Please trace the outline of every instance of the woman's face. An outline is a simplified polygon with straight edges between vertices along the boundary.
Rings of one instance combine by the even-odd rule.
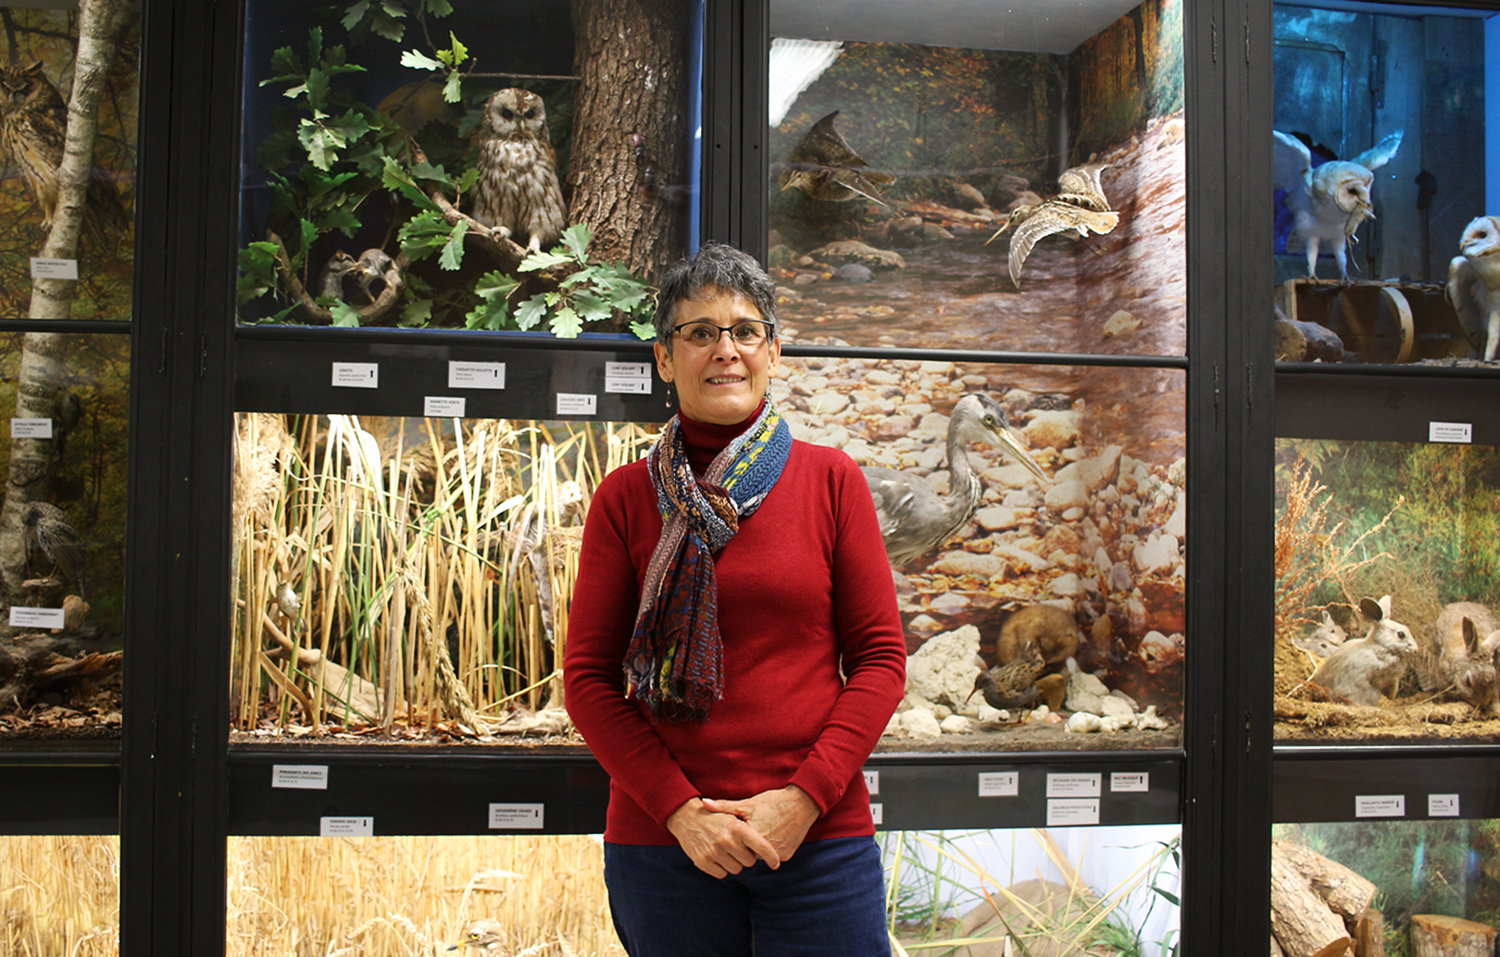
[[[719,327],[732,327],[747,321],[765,321],[757,307],[741,294],[711,288],[705,291],[706,299],[681,301],[675,306],[674,325],[680,330],[673,334],[671,354],[660,341],[654,347],[658,371],[664,381],[676,384],[681,412],[694,421],[729,426],[743,421],[756,411],[766,393],[771,375],[779,368],[780,342],[767,336],[752,344],[739,343],[731,333],[721,333],[709,344],[697,344],[690,338],[694,330],[681,328],[687,323],[706,322]]]

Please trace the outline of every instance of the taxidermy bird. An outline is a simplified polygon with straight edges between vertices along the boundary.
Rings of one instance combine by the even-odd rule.
[[[472,218],[519,243],[526,236],[527,250],[533,253],[558,241],[566,224],[566,212],[558,178],[556,153],[550,141],[544,102],[536,93],[516,88],[499,90],[486,102],[479,131],[480,151],[478,162],[479,176],[472,189]]]
[[[971,518],[981,499],[984,487],[968,462],[966,448],[970,442],[987,442],[996,444],[1045,484],[1049,479],[1011,430],[1004,409],[988,395],[975,393],[963,396],[955,406],[948,427],[946,446],[951,493],[940,497],[924,476],[875,466],[862,468],[872,495],[889,560],[894,568],[900,569],[930,549],[950,538]]]
[[[381,248],[370,248],[362,252],[357,262],[363,271],[357,278],[358,284],[370,302],[374,302],[378,295],[370,290],[373,283],[380,280],[383,289],[387,283],[386,274],[394,265],[392,257]]]
[[[1100,175],[1111,164],[1089,163],[1067,169],[1059,177],[1059,194],[1052,199],[1036,203],[1022,202],[1013,206],[1005,224],[986,241],[987,245],[1008,229],[1015,228],[1010,244],[1008,263],[1010,277],[1018,289],[1021,268],[1034,245],[1046,236],[1076,230],[1080,239],[1091,233],[1106,234],[1116,229],[1120,214],[1112,209],[1102,187]]]
[[[1354,233],[1365,220],[1375,218],[1370,190],[1374,179],[1373,170],[1385,165],[1395,156],[1402,140],[1402,131],[1398,130],[1384,138],[1372,148],[1348,160],[1331,160],[1313,168],[1310,148],[1296,137],[1279,131],[1273,131],[1273,178],[1276,188],[1286,194],[1281,201],[1293,215],[1292,233],[1306,246],[1309,278],[1316,278],[1316,262],[1321,243],[1328,243],[1338,264],[1341,281],[1348,282],[1347,245],[1355,241]]]
[[[1495,360],[1500,340],[1500,219],[1491,215],[1474,218],[1467,226],[1460,241],[1461,256],[1451,259],[1446,293],[1448,300],[1455,310],[1471,344],[1486,362]]]
[[[870,170],[866,161],[857,154],[832,124],[840,111],[836,110],[817,121],[791,153],[791,168],[780,174],[781,189],[797,188],[814,200],[837,202],[863,197],[881,205],[887,205],[880,197],[880,188],[895,183],[895,176]]]
[[[37,501],[27,504],[21,520],[25,531],[28,555],[34,550],[38,550],[54,563],[50,577],[59,573],[67,580],[77,585],[81,594],[84,590],[82,576],[83,556],[80,537],[61,509],[49,503]]]
[[[485,954],[500,954],[504,946],[503,930],[504,926],[497,920],[485,918],[477,920],[470,924],[462,943],[451,946],[449,950],[474,948]]]
[[[322,268],[319,275],[318,296],[347,302],[344,286],[344,279],[350,279],[363,284],[366,271],[362,263],[343,250],[336,250]]]

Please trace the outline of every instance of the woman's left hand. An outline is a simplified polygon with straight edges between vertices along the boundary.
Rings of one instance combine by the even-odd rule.
[[[704,798],[703,805],[713,812],[733,814],[749,824],[770,841],[783,861],[791,858],[804,839],[808,831],[821,812],[818,806],[806,792],[793,784],[788,787],[766,791],[743,800],[719,800]]]

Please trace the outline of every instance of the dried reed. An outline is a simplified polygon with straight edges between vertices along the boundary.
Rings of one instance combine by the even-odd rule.
[[[112,836],[0,836],[0,909],[4,914],[4,930],[0,934],[0,952],[15,957],[103,957],[119,953],[119,838]]]

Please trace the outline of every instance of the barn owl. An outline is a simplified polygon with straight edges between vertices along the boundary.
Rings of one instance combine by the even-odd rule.
[[[1494,361],[1500,346],[1500,217],[1482,216],[1472,220],[1465,229],[1460,241],[1461,256],[1451,259],[1446,292],[1470,341],[1481,353],[1485,361]]]
[[[1102,188],[1101,173],[1110,166],[1104,163],[1090,163],[1067,169],[1058,178],[1060,193],[1052,199],[1035,203],[1013,204],[1007,222],[986,241],[986,245],[1008,229],[1015,228],[1010,244],[1008,266],[1013,283],[1019,288],[1019,275],[1025,260],[1036,243],[1048,235],[1075,230],[1081,238],[1092,232],[1101,235],[1111,232],[1118,224],[1119,213],[1113,210]]]
[[[1388,163],[1395,155],[1401,143],[1403,132],[1399,130],[1384,138],[1372,148],[1347,161],[1333,160],[1312,169],[1310,149],[1296,137],[1274,130],[1273,173],[1275,187],[1286,192],[1284,201],[1294,217],[1293,233],[1306,245],[1309,278],[1315,278],[1319,244],[1326,242],[1332,249],[1343,281],[1348,282],[1347,245],[1355,241],[1354,232],[1365,220],[1375,218],[1370,191],[1374,177],[1372,171]]]
[[[817,121],[791,153],[792,167],[781,175],[781,189],[797,188],[813,199],[823,201],[848,201],[860,196],[883,205],[888,205],[880,198],[879,189],[896,181],[893,175],[870,170],[866,161],[857,154],[832,124],[841,111],[834,111]]]
[[[556,154],[549,137],[543,98],[529,91],[509,87],[494,94],[486,103],[480,130],[481,148],[478,164],[480,175],[473,188],[473,218],[501,235],[518,241],[525,234],[529,252],[535,252],[557,241],[565,225],[566,213],[557,172]]]

